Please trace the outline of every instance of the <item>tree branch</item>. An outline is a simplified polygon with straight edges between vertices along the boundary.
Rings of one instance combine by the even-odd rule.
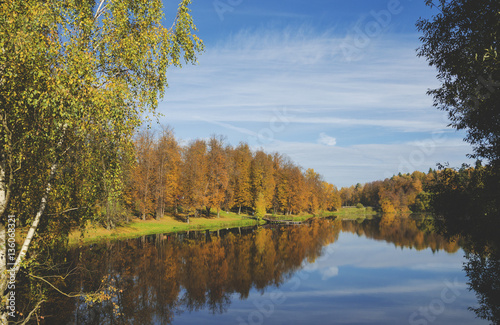
[[[73,211],[81,209],[91,208],[87,206],[86,207],[82,207],[72,208],[56,213],[49,214],[47,215],[52,216],[62,214]]]
[[[19,271],[21,264],[25,257],[32,239],[33,239],[34,235],[44,211],[46,207],[48,196],[51,190],[51,183],[55,175],[56,170],[58,166],[54,163],[50,170],[49,180],[42,198],[39,209],[35,216],[35,218],[30,228],[23,244],[20,252],[13,267],[15,274]]]
[[[45,300],[40,300],[36,305],[34,308],[22,322],[15,323],[17,324],[24,325],[28,323],[30,319],[33,314],[34,313],[38,310],[43,302],[45,302]]]
[[[100,0],[99,6],[98,7],[94,16],[94,21],[98,19],[99,17],[104,11],[107,6],[107,3],[103,8],[102,6],[106,0]]]
[[[25,273],[29,276],[42,281],[46,283],[59,293],[67,297],[72,298],[80,297],[86,295],[84,294],[68,294],[62,291],[55,286],[50,282],[44,278],[39,276],[34,275],[29,273]],[[66,277],[62,277],[63,279]]]

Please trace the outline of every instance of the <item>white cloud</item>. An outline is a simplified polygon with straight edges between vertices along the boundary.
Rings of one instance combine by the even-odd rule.
[[[337,142],[335,138],[327,135],[327,134],[323,132],[319,134],[318,143],[328,146],[335,146]]]
[[[338,267],[334,266],[333,266],[331,267],[330,267],[321,271],[322,276],[322,280],[325,280],[336,276],[339,274],[339,270]]]
[[[440,113],[432,108],[432,101],[426,94],[427,89],[436,85],[434,73],[423,61],[415,57],[416,40],[411,37],[376,43],[367,55],[366,60],[360,62],[344,63],[339,48],[342,38],[327,34],[318,35],[304,28],[298,30],[241,32],[217,46],[208,47],[206,52],[199,58],[200,64],[194,67],[186,66],[180,71],[176,69],[170,71],[169,80],[171,87],[167,92],[165,102],[160,105],[160,109],[170,121],[191,120],[194,115],[206,120],[241,121],[257,121],[268,120],[274,109],[284,106],[292,110],[302,110],[296,117],[303,123],[348,123],[354,125],[378,125],[385,127],[402,129],[408,125],[413,129],[445,128],[446,124],[439,119]]]
[[[431,252],[430,248],[420,251],[409,249],[408,248],[402,249],[389,242],[382,241],[378,241],[354,234],[344,232],[339,235],[338,241],[326,247],[327,252],[315,261],[311,263],[305,262],[301,271],[306,273],[317,272],[321,274],[323,280],[338,276],[344,267],[351,267],[371,269],[384,268],[392,268],[418,270],[425,270],[435,272],[449,273],[455,271],[461,271],[463,264],[463,251],[450,254],[442,250]],[[433,259],[429,261],[429,254],[435,255]]]
[[[333,289],[329,290],[306,291],[300,291],[287,293],[287,297],[293,298],[297,298],[310,296],[319,297],[325,297],[341,296],[345,297],[350,296],[382,294],[399,294],[404,293],[408,294],[415,293],[423,293],[433,291],[439,292],[444,286],[443,282],[436,281],[431,283],[427,282],[416,285],[402,285],[382,286],[366,288]],[[461,291],[467,291],[467,283],[461,283],[456,287]]]
[[[186,138],[206,137],[213,133],[228,135],[228,141],[233,144],[246,140],[252,147],[287,154],[296,162],[306,168],[313,168],[325,176],[326,180],[340,186],[371,181],[414,169],[425,171],[439,162],[446,162],[458,166],[466,160],[465,154],[470,152],[469,146],[460,140],[464,135],[450,133],[446,113],[432,108],[432,100],[426,93],[427,89],[436,87],[435,71],[423,60],[415,56],[415,49],[418,45],[417,36],[411,35],[375,39],[359,61],[346,63],[339,47],[345,36],[331,32],[320,34],[304,27],[299,29],[242,31],[216,45],[207,45],[207,51],[200,56],[198,66],[185,66],[181,71],[174,69],[170,71],[169,82],[171,86],[159,108],[165,117],[160,121],[170,124]],[[446,141],[428,146],[418,144],[423,139],[432,139],[434,134],[446,134]]]

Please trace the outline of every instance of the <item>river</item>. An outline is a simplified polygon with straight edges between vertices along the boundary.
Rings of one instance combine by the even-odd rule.
[[[450,241],[434,232],[431,220],[391,217],[351,220],[318,220],[306,225],[282,227],[278,226],[242,228],[148,236],[136,239],[97,244],[67,251],[64,274],[71,273],[65,279],[53,283],[65,293],[98,293],[74,298],[69,298],[54,291],[47,292],[47,302],[41,311],[44,324],[349,324],[489,324],[469,309],[481,307],[475,291],[469,289],[471,258],[464,250],[459,239]]]

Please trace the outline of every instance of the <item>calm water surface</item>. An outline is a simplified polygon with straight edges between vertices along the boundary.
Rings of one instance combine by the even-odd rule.
[[[467,309],[479,306],[474,291],[469,291],[464,266],[467,260],[459,242],[450,242],[432,232],[427,221],[384,217],[361,221],[322,220],[304,226],[234,229],[216,232],[195,232],[173,235],[158,235],[88,247],[69,253],[68,258],[85,267],[67,281],[66,291],[87,292],[98,289],[103,282],[113,287],[111,300],[91,306],[82,299],[68,299],[54,294],[52,300],[45,308],[47,324],[394,324],[489,324]]]

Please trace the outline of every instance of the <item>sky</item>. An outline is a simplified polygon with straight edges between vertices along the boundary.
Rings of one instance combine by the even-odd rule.
[[[420,17],[429,18],[436,12],[424,5],[424,0],[288,0],[284,1],[258,0],[193,0],[192,13],[198,32],[205,45],[205,51],[199,55],[197,65],[184,65],[181,69],[173,68],[167,72],[169,87],[158,107],[160,124],[172,126],[177,137],[186,143],[193,139],[221,135],[225,136],[227,144],[235,146],[245,141],[255,150],[261,149],[269,153],[278,152],[287,156],[305,169],[312,168],[332,184],[341,187],[384,179],[400,172],[427,171],[438,163],[447,163],[458,168],[463,163],[472,163],[466,156],[473,149],[462,140],[466,134],[448,127],[447,113],[435,108],[427,90],[439,87],[435,69],[416,55],[420,42],[415,23]],[[164,0],[166,20],[172,19],[177,5],[176,0]]]

